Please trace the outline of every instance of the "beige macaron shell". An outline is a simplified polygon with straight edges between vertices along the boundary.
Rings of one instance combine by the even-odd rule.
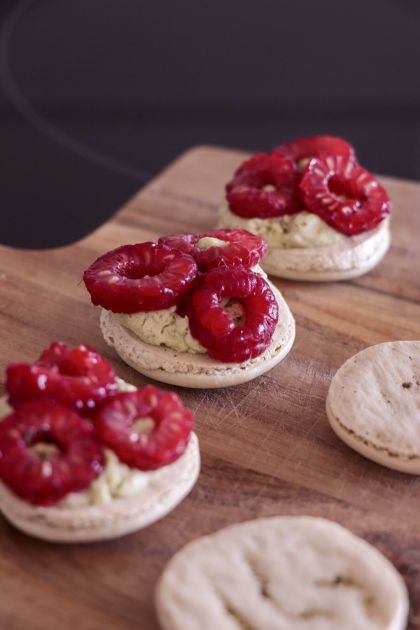
[[[373,547],[336,523],[319,518],[307,517],[275,517],[247,522],[226,528],[214,534],[190,543],[174,556],[163,572],[156,591],[156,606],[161,627],[165,630],[237,630],[245,628],[256,630],[374,630],[403,630],[406,626],[408,607],[407,590],[401,577],[389,561]]]
[[[282,248],[269,246],[268,250],[260,264],[266,273],[282,278],[306,281],[337,281],[350,279],[363,275],[378,265],[388,251],[391,242],[390,227],[390,221],[387,217],[374,230],[352,237],[344,237],[338,242],[333,244],[314,247],[290,248]],[[247,229],[245,220],[228,211],[225,203],[219,221],[219,227],[239,227]]]
[[[109,504],[84,507],[40,507],[31,505],[18,497],[0,482],[0,509],[5,518],[22,531],[30,535],[50,542],[71,543],[89,542],[116,538],[133,532],[143,528],[162,518],[177,506],[191,490],[197,480],[200,469],[200,456],[197,436],[193,433],[187,448],[183,455],[174,463],[162,469],[160,474],[137,494],[113,499]]]
[[[397,341],[380,344],[367,348],[346,361],[333,378],[328,392],[326,409],[331,426],[338,436],[352,448],[371,460],[393,469],[412,474],[420,474],[420,341]]]
[[[358,236],[348,238],[343,242],[318,247],[285,249],[271,247],[260,264],[268,274],[285,278],[306,281],[336,281],[354,278],[366,273],[378,265],[388,251],[391,242],[389,220],[385,219],[376,229]]]
[[[269,346],[263,354],[242,364],[230,364],[218,362],[203,354],[181,353],[162,346],[155,346],[145,343],[118,322],[109,311],[102,310],[100,321],[101,330],[106,342],[115,349],[118,354],[126,363],[145,376],[167,384],[193,388],[215,388],[232,386],[252,380],[271,369],[285,358],[292,346],[295,338],[295,322],[290,310],[282,295],[274,285],[270,284],[279,305],[279,320]]]

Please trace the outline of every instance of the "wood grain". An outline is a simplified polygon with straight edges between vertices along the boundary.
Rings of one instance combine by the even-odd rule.
[[[398,339],[420,339],[420,184],[383,178],[395,203],[392,249],[382,264],[367,276],[349,282],[326,285],[277,281],[297,319],[297,340],[288,358],[274,370],[249,384],[218,391],[178,391],[195,412],[203,459],[201,479],[189,497],[168,517],[144,531],[114,542],[72,547],[45,544],[22,535],[2,520],[0,524],[0,627],[15,630],[77,629],[156,630],[157,624],[153,608],[153,589],[159,573],[174,552],[191,539],[235,522],[263,515],[286,514],[316,514],[336,520],[373,543],[399,567],[410,589],[411,606],[410,629],[420,628],[420,521],[417,514],[420,479],[393,472],[365,460],[342,444],[329,428],[323,405],[331,377],[344,360],[369,344]],[[112,220],[79,243],[60,249],[38,252],[0,248],[0,275],[1,369],[14,360],[32,360],[54,338],[71,343],[88,342],[110,359],[122,377],[140,386],[147,381],[122,363],[103,342],[98,329],[98,314],[80,281],[83,270],[98,254],[123,243],[153,239],[162,234],[206,229],[214,225],[225,181],[245,155],[220,148],[200,147],[186,153],[128,203]]]

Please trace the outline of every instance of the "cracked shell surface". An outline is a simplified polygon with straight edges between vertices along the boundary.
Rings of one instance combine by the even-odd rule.
[[[156,603],[159,620],[163,630],[234,630],[251,628],[255,630],[368,630],[403,630],[406,625],[408,606],[407,591],[401,576],[387,559],[373,547],[336,523],[319,518],[301,516],[260,519],[231,526],[190,543],[174,556],[165,569],[157,587]]]

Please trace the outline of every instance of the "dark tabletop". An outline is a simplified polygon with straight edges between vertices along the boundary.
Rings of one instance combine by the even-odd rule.
[[[1,1],[0,8],[0,201],[3,243],[26,247],[49,247],[74,241],[107,219],[121,204],[177,154],[194,144],[220,144],[252,150],[265,149],[295,136],[316,133],[341,134],[356,145],[361,162],[373,171],[416,179],[420,178],[420,4],[415,0],[370,0],[298,2],[279,0],[139,0],[29,0],[21,2]]]

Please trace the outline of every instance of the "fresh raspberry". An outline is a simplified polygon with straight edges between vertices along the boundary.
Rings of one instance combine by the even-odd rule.
[[[268,218],[294,214],[302,209],[296,194],[300,175],[293,162],[276,153],[269,154],[257,153],[241,165],[235,173],[233,178],[226,186],[226,194],[230,209],[233,213],[245,218]]]
[[[74,411],[54,401],[44,400],[23,403],[16,411],[5,418],[0,424],[0,478],[16,494],[32,504],[47,506],[53,505],[69,493],[84,490],[102,472],[104,464],[102,449],[98,442],[92,424],[82,418]],[[40,446],[43,450],[37,452]]]
[[[122,246],[107,253],[97,259],[84,273],[84,282],[91,296],[92,302],[114,312],[129,313],[166,309],[179,303],[182,297],[191,286],[197,275],[197,265],[191,257],[183,253],[151,242]]]
[[[174,392],[164,392],[153,386],[149,385],[134,392],[118,394],[104,403],[100,408],[94,420],[98,435],[102,443],[114,451],[121,461],[131,467],[146,471],[157,469],[172,463],[180,457],[187,446],[194,423],[192,413],[182,405],[180,398]],[[137,422],[143,423],[148,424],[154,423],[152,427],[136,427]]]
[[[189,298],[186,307],[191,334],[206,348],[210,357],[222,362],[242,362],[260,355],[269,346],[278,318],[278,304],[274,295],[268,284],[260,275],[245,269],[237,267],[228,269],[218,268],[212,270],[202,278],[202,282]],[[222,302],[230,299],[239,304],[243,313],[244,322],[237,322],[223,307]]]
[[[237,229],[219,229],[200,234],[187,234],[161,237],[158,242],[191,255],[195,260],[200,270],[205,271],[218,266],[242,266],[248,269],[259,263],[267,249],[267,243],[264,239],[245,230]],[[206,237],[214,238],[226,242],[226,245],[220,245],[212,246],[206,249],[200,249],[197,245],[198,241]]]
[[[6,371],[6,388],[11,403],[14,407],[24,401],[42,398],[47,398],[56,400],[63,404],[84,412],[93,409],[98,402],[117,391],[116,375],[111,365],[104,360],[97,352],[85,345],[81,345],[71,348],[62,342],[53,342],[41,355],[34,364],[10,364]]]
[[[294,162],[298,168],[303,169],[311,158],[317,158],[328,155],[336,156],[341,155],[342,157],[356,161],[355,152],[354,148],[346,141],[338,137],[325,135],[323,136],[314,136],[304,137],[294,141],[276,147],[275,152],[284,157]]]
[[[303,202],[309,211],[317,215],[332,227],[348,236],[356,235],[371,230],[377,226],[391,210],[391,202],[385,190],[371,173],[361,167],[353,161],[339,155],[311,160],[305,170],[300,186]]]

